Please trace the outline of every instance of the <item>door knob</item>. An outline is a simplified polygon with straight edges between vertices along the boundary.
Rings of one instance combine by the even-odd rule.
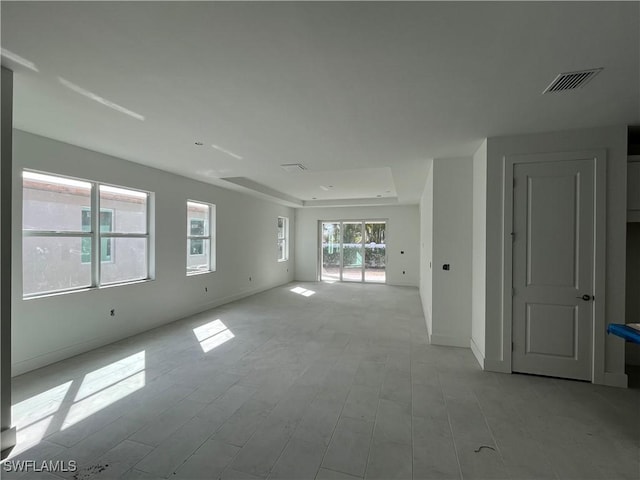
[[[582,299],[584,301],[588,301],[592,300],[592,296],[588,295],[589,294],[584,294],[584,295],[576,297],[577,298]]]

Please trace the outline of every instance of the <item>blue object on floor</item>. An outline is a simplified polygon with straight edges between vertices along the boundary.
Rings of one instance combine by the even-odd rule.
[[[616,335],[623,338],[628,341],[640,344],[640,332],[634,329],[623,324],[609,324],[607,327],[607,333]]]

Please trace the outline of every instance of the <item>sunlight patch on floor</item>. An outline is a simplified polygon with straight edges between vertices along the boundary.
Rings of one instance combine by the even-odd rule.
[[[79,380],[72,380],[30,397],[12,406],[12,420],[17,429],[17,444],[10,455],[14,456],[38,444],[47,435],[53,433],[60,424],[63,431],[145,386],[145,350],[141,351],[86,374],[76,391],[73,384]],[[58,416],[58,420],[52,426],[52,421]]]
[[[141,351],[90,373],[85,376],[74,400],[76,402],[110,386],[114,385],[122,380],[142,371],[145,369],[145,351]]]
[[[307,297],[309,297],[315,294],[317,292],[301,287],[296,287],[289,290],[292,292]]]
[[[90,416],[122,399],[145,386],[145,372],[143,371],[122,380],[83,399],[75,403],[71,407],[60,430],[65,430]]]
[[[17,455],[27,450],[40,442],[46,434],[50,424],[55,414],[60,408],[73,382],[69,381],[27,399],[12,406],[12,414],[13,424],[17,427],[16,438],[16,445],[11,454],[12,457]]]
[[[12,406],[12,419],[13,423],[19,431],[57,412],[66,396],[68,391],[72,384],[71,380],[27,399]]]
[[[212,350],[235,337],[235,336],[219,318],[215,320],[207,323],[193,329],[194,334],[199,342],[204,354]]]

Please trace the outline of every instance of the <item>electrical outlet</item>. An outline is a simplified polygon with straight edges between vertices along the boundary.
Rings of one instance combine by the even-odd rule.
[[[406,272],[404,269],[402,273],[404,274],[402,275],[406,274]]]
[[[204,287],[204,291],[207,292],[208,292],[208,287]]]
[[[252,281],[252,277],[250,275],[249,279],[250,283]]]
[[[111,317],[115,316],[115,309],[111,309],[110,312],[110,316],[113,316]]]

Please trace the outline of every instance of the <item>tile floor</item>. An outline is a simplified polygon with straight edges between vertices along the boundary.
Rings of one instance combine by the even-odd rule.
[[[528,479],[640,479],[640,391],[601,387],[579,382],[482,372],[469,349],[428,346],[418,292],[411,288],[356,284],[295,283],[259,294],[107,346],[14,379],[14,419],[19,429],[19,445],[10,460],[77,461],[78,472],[6,473],[2,478],[47,479],[279,479],[405,479],[507,478]]]

